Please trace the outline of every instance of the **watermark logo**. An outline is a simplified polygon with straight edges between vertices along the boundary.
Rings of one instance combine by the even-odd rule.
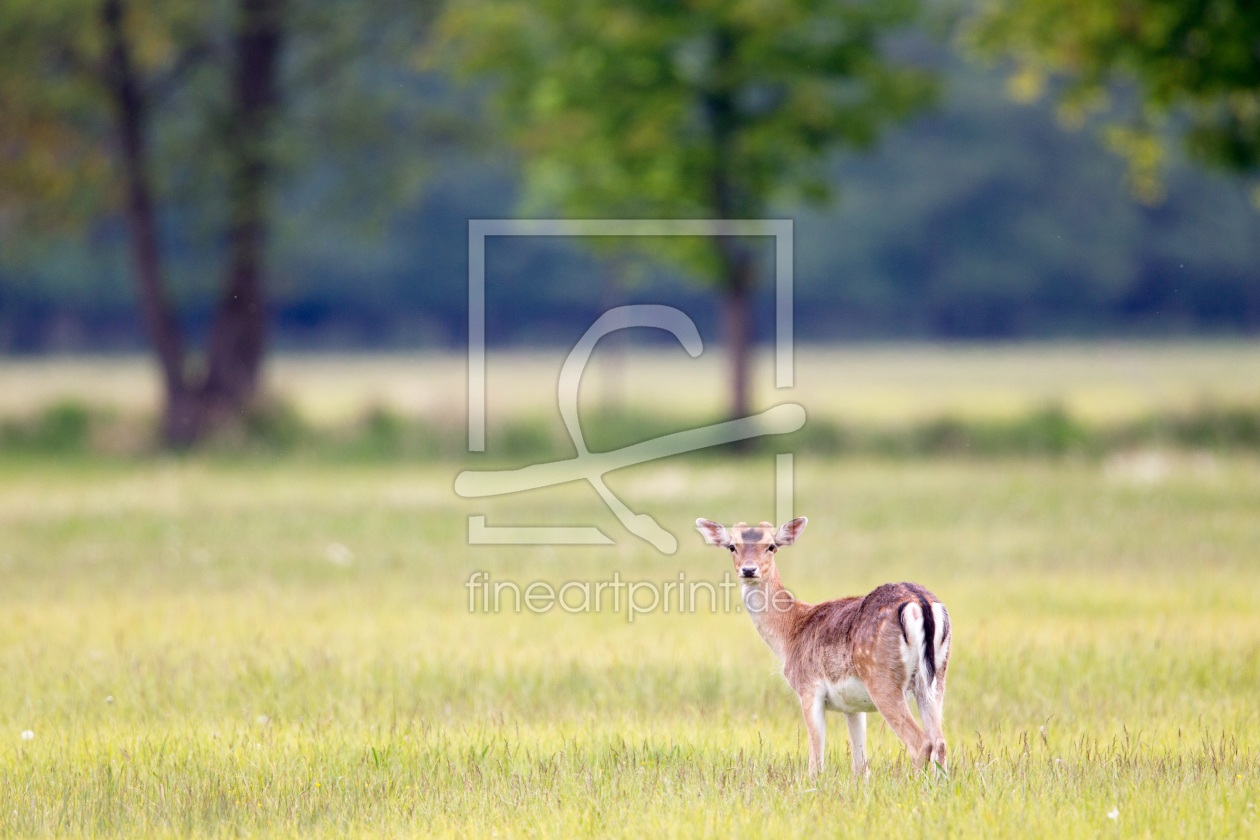
[[[628,531],[669,555],[677,550],[677,539],[648,514],[634,512],[604,484],[603,476],[616,469],[746,439],[795,432],[805,424],[805,410],[796,403],[784,403],[752,416],[675,433],[607,452],[593,453],[587,449],[578,416],[578,390],[582,374],[598,341],[609,333],[638,326],[670,331],[690,356],[699,357],[704,347],[693,320],[677,308],[658,305],[632,305],[608,310],[588,329],[566,358],[557,384],[561,417],[578,453],[574,458],[509,470],[460,472],[454,490],[463,498],[479,498],[544,488],[575,480],[586,480]],[[485,247],[488,236],[772,236],[775,242],[775,388],[793,386],[792,295],[792,220],[469,220],[469,333],[468,382],[469,452],[484,452],[486,418]],[[468,517],[469,544],[554,545],[610,545],[614,541],[592,526],[487,526],[484,515]],[[793,455],[784,452],[776,456],[775,498],[776,520],[784,523],[792,518]]]
[[[769,594],[759,586],[735,583],[728,571],[716,585],[708,580],[689,581],[682,571],[674,581],[623,580],[619,572],[604,580],[570,580],[556,584],[543,579],[522,583],[510,579],[494,580],[489,572],[474,571],[464,585],[468,592],[468,612],[474,614],[523,613],[545,614],[554,610],[571,614],[584,613],[624,614],[629,624],[639,616],[655,612],[684,614],[746,611],[753,614],[768,612],[786,613],[795,608],[796,600],[789,590],[780,588]],[[732,591],[740,589],[740,594],[732,600]]]

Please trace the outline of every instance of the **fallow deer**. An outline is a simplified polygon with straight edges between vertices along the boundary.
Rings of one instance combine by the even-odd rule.
[[[827,709],[846,714],[855,776],[868,775],[865,752],[867,711],[878,711],[905,744],[916,769],[931,761],[945,769],[946,745],[941,727],[951,635],[949,616],[943,604],[922,586],[911,583],[883,584],[862,597],[848,597],[812,605],[799,601],[782,585],[774,560],[778,549],[795,543],[808,521],[802,516],[777,528],[765,521],[754,527],[740,522],[729,531],[717,522],[698,518],[697,527],[708,543],[730,550],[741,585],[744,604],[759,634],[782,663],[785,679],[798,695],[808,732],[810,776],[823,770]],[[912,717],[906,697],[914,695],[923,727]]]

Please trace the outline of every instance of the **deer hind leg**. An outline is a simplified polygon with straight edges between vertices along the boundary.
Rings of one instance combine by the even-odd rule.
[[[943,732],[943,713],[951,636],[949,615],[943,604],[936,602],[931,607],[934,619],[935,637],[932,647],[934,654],[934,679],[932,685],[923,685],[922,674],[914,681],[916,700],[927,736],[932,742],[931,760],[942,770],[946,770],[946,743]]]
[[[907,703],[905,694],[899,686],[890,684],[877,691],[870,691],[872,701],[883,718],[905,744],[914,766],[916,770],[921,769],[933,754],[933,744],[913,716]]]
[[[914,690],[917,705],[925,734],[928,750],[925,760],[931,760],[943,770],[946,769],[946,742],[944,737],[942,724],[945,687],[944,674],[938,673],[934,688],[930,693],[916,679]]]
[[[824,762],[826,729],[825,712],[825,694],[821,689],[799,695],[808,735],[809,749],[809,774],[812,779],[823,770]]]

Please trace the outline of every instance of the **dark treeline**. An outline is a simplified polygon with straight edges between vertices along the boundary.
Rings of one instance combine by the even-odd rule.
[[[1122,189],[1124,163],[1100,147],[1089,130],[1064,131],[1050,104],[1021,105],[1004,95],[1004,74],[951,63],[940,107],[890,135],[873,157],[845,156],[834,163],[839,200],[829,209],[782,206],[775,214],[796,219],[797,334],[810,341],[864,338],[961,338],[1252,333],[1260,327],[1260,218],[1239,182],[1184,166],[1173,166],[1163,203],[1140,204]],[[413,203],[393,209],[372,229],[356,224],[363,208],[341,214],[333,207],[301,214],[276,242],[271,314],[275,346],[294,349],[400,348],[456,345],[464,340],[467,219],[514,215],[517,195],[512,165],[499,153],[482,157],[452,153]],[[139,349],[144,346],[120,228],[105,224],[84,241],[49,243],[36,259],[0,268],[0,349],[11,352]],[[612,302],[640,300],[683,304],[703,322],[709,295],[661,268],[622,281],[581,247],[554,242],[519,241],[492,245],[489,261],[491,341],[502,342],[568,342]],[[184,315],[194,336],[205,330],[213,304],[212,264],[170,216],[166,227]]]

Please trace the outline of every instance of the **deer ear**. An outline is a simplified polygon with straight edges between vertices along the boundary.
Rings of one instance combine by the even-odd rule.
[[[716,522],[701,518],[696,520],[696,528],[710,545],[722,547],[728,547],[731,542],[728,532],[724,526]]]
[[[800,537],[808,521],[806,517],[799,517],[788,522],[781,526],[776,535],[774,541],[777,546],[787,546],[792,544]]]

